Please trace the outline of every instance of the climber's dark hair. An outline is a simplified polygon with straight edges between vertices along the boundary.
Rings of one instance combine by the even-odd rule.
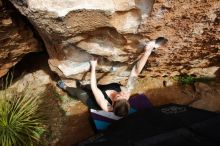
[[[113,105],[113,111],[115,115],[122,117],[124,117],[128,115],[130,109],[130,105],[126,99],[123,99],[115,101],[115,103]]]

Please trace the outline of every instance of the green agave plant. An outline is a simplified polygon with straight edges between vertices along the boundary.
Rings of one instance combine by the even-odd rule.
[[[43,118],[42,117],[39,111],[39,98],[38,98],[31,93],[32,92],[27,91],[22,95],[18,95],[8,94],[8,92],[6,88],[1,94],[0,97],[0,145],[5,146],[30,146],[38,144],[42,134],[44,133],[45,129],[43,124],[42,123]]]

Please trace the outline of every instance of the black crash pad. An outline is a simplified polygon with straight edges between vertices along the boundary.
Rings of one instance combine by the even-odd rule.
[[[80,143],[79,145],[84,146],[192,146],[220,146],[220,114],[198,109],[193,108],[186,106],[171,104],[166,106],[157,107],[140,111],[120,120],[111,126],[104,132],[96,135]]]

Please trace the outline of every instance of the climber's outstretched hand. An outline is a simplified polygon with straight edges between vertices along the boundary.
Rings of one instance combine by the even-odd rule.
[[[162,37],[159,37],[155,40],[153,40],[147,43],[146,42],[145,48],[145,52],[149,52],[147,53],[154,51],[152,50],[156,51],[154,50],[160,47],[165,45],[168,41],[166,38]]]
[[[92,57],[91,61],[90,59],[90,64],[92,68],[96,68],[97,64],[97,62],[98,58]]]
[[[154,50],[155,44],[155,40],[153,40],[151,41],[146,44],[144,49],[146,50],[144,51],[149,53],[152,52],[153,48]]]

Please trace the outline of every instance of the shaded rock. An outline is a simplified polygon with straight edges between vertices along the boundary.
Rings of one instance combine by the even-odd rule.
[[[174,80],[167,78],[152,78],[148,77],[148,78],[139,79],[133,91],[133,94],[139,93],[143,93],[147,96],[150,101],[154,106],[158,106],[172,103],[179,104],[188,105],[197,108],[216,112],[220,112],[220,86],[219,82],[213,81],[207,83],[197,82],[193,85],[186,85],[182,86],[177,84]],[[168,86],[164,86],[164,81],[166,81]]]
[[[199,99],[191,104],[191,106],[202,109],[205,109],[211,111],[215,111],[220,112],[220,85],[218,84],[210,85],[197,82],[199,83],[195,83],[196,95]]]
[[[0,1],[0,53],[0,77],[4,76],[9,70],[12,67],[18,62],[21,60],[24,55],[30,52],[32,52],[41,51],[40,46],[39,48],[38,41],[33,37],[33,33],[29,26],[20,18],[21,16],[14,8],[9,5],[4,4],[3,1]]]
[[[47,62],[48,58],[47,54],[38,53],[38,55],[34,54],[25,56],[15,67],[15,73],[20,72],[22,67],[22,69],[24,72],[15,78],[14,82],[10,88],[13,91],[22,92],[27,91],[27,93],[33,93],[34,95],[39,97],[41,103],[40,106],[45,118],[45,127],[47,132],[44,133],[41,140],[41,144],[46,145],[56,146],[61,145],[69,146],[78,142],[94,134],[93,130],[88,119],[89,119],[89,113],[87,107],[83,104],[72,97],[67,96],[61,89],[56,87],[56,81],[54,81],[55,75],[50,69]],[[35,63],[37,57],[39,61]],[[29,64],[24,64],[24,62],[29,62]],[[35,62],[34,65],[31,64]]]
[[[37,89],[39,91],[44,91],[45,89],[45,87],[43,89],[42,86],[45,86],[50,83],[51,81],[51,79],[49,75],[42,70],[38,70],[38,71],[31,73],[24,74],[24,75],[18,78],[20,78],[16,83],[15,82],[11,88],[16,88],[17,91],[20,92],[24,91],[26,88],[31,89]]]
[[[163,77],[156,78],[146,77],[148,78],[139,79],[137,83],[133,92],[133,94],[138,93],[144,93],[148,98],[154,106],[158,106],[172,103],[181,104],[185,105],[193,102],[197,99],[196,98],[193,87],[188,85],[186,86],[180,86],[176,84],[174,80],[167,78],[161,78]]]

